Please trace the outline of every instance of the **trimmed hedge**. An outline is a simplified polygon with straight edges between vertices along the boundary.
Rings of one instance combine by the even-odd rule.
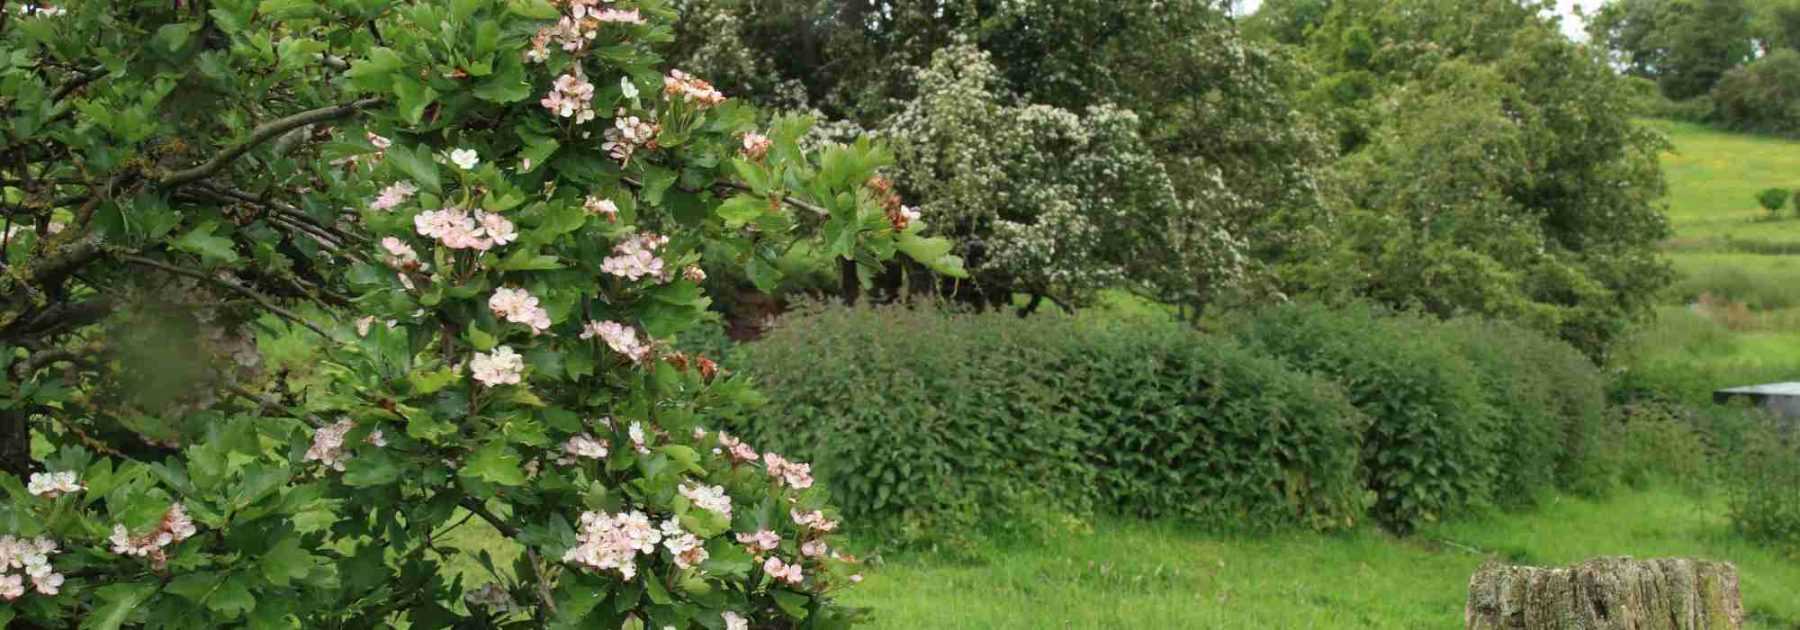
[[[1238,336],[1252,347],[1288,361],[1293,367],[1326,376],[1341,385],[1351,401],[1373,419],[1361,442],[1366,486],[1376,494],[1373,516],[1387,527],[1403,533],[1452,513],[1488,503],[1496,486],[1502,441],[1501,417],[1481,388],[1477,370],[1443,334],[1433,334],[1437,326],[1418,319],[1385,317],[1369,306],[1335,309],[1314,305],[1292,305],[1262,309],[1235,326]]]
[[[1043,514],[1080,514],[1096,509],[1152,517],[1177,516],[1227,528],[1347,527],[1362,513],[1363,499],[1357,478],[1358,436],[1367,421],[1328,383],[1290,370],[1228,340],[1200,335],[1172,323],[1097,322],[1042,316],[1023,320],[1006,314],[946,315],[933,310],[829,308],[789,317],[767,338],[739,349],[758,368],[771,403],[736,427],[759,443],[811,461],[853,521],[886,524],[884,534],[907,541],[951,537],[969,527],[1041,522]]]

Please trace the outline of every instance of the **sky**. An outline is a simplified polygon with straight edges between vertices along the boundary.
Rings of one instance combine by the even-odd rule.
[[[1562,24],[1564,32],[1572,38],[1579,40],[1585,39],[1582,21],[1574,17],[1574,10],[1578,4],[1582,10],[1590,13],[1597,9],[1604,0],[1557,0],[1558,10],[1564,17]],[[1239,0],[1239,5],[1244,13],[1253,12],[1260,4],[1262,0]]]

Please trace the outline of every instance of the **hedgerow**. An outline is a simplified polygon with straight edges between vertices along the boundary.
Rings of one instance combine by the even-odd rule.
[[[1366,305],[1335,309],[1312,304],[1264,308],[1233,323],[1235,334],[1253,349],[1281,358],[1296,369],[1324,375],[1339,384],[1351,402],[1372,419],[1361,439],[1365,486],[1375,495],[1373,517],[1401,533],[1491,500],[1499,476],[1502,419],[1480,387],[1480,373],[1432,323],[1388,318]]]
[[[1031,527],[1035,517],[1100,510],[1152,517],[1180,517],[1231,528],[1340,527],[1354,523],[1363,505],[1355,474],[1362,416],[1325,382],[1295,373],[1221,338],[1203,336],[1170,323],[1101,323],[1057,317],[1016,318],[1009,315],[946,315],[930,309],[820,309],[786,320],[772,335],[743,349],[742,358],[767,369],[760,385],[771,401],[762,411],[744,420],[740,433],[812,460],[845,513],[892,539],[909,543],[960,527]]]

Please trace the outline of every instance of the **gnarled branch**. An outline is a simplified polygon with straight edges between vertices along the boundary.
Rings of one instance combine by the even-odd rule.
[[[246,141],[227,149],[201,165],[167,174],[158,181],[162,187],[175,187],[205,178],[221,170],[233,161],[257,146],[296,128],[346,117],[360,110],[381,102],[380,98],[365,98],[350,103],[314,109],[294,114],[257,126]]]

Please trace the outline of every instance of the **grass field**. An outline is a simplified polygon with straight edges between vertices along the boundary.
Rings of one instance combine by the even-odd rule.
[[[1682,389],[1694,397],[1719,387],[1777,380],[1800,380],[1800,219],[1791,206],[1775,220],[1755,202],[1755,192],[1771,187],[1800,188],[1800,143],[1771,138],[1725,133],[1690,124],[1655,121],[1648,123],[1666,134],[1675,148],[1663,158],[1669,189],[1669,214],[1675,235],[1664,247],[1679,276],[1654,324],[1643,327],[1623,351],[1622,367],[1643,373],[1656,382],[1683,381]]]
[[[1543,565],[1566,564],[1601,555],[1698,556],[1736,562],[1753,628],[1790,628],[1800,624],[1800,562],[1743,542],[1730,533],[1715,504],[1671,490],[1652,490],[1621,495],[1601,502],[1565,498],[1530,513],[1496,515],[1476,521],[1445,524],[1401,540],[1368,528],[1332,537],[1300,533],[1262,538],[1216,537],[1184,531],[1179,525],[1104,521],[1090,534],[1072,534],[1043,546],[986,550],[983,563],[915,556],[894,559],[849,594],[850,603],[875,609],[875,628],[1460,628],[1468,578],[1488,558]]]

